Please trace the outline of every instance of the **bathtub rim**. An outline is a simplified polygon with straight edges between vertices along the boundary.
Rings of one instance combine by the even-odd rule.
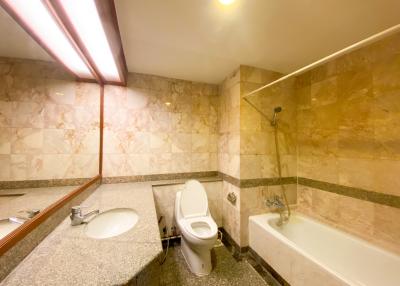
[[[348,277],[344,277],[343,274],[339,273],[328,266],[320,262],[312,255],[305,251],[295,243],[281,233],[271,225],[269,221],[272,219],[279,219],[279,214],[270,212],[257,215],[249,216],[249,228],[250,226],[250,221],[256,224],[260,227],[263,228],[273,236],[289,246],[293,250],[297,252],[301,255],[310,260],[329,273],[345,283],[349,285],[359,285],[359,281],[353,279]],[[320,226],[335,231],[339,232],[347,238],[355,241],[361,244],[366,247],[372,248],[387,255],[391,256],[400,260],[400,256],[387,250],[373,244],[363,239],[327,224],[324,223],[313,218],[298,212],[293,212],[292,215],[293,215],[307,221],[307,220]],[[257,218],[265,218],[265,222],[263,223],[257,220]],[[250,235],[250,229],[249,231],[249,237]],[[267,260],[266,263],[270,263]]]

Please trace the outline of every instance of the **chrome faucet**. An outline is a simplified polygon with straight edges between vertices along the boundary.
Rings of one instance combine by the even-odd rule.
[[[74,226],[82,224],[87,222],[85,220],[89,217],[96,214],[99,214],[99,210],[95,210],[88,213],[84,215],[82,213],[82,207],[80,206],[75,206],[71,208],[71,213],[70,217],[71,221],[71,225]]]
[[[277,210],[278,214],[279,212],[280,217],[279,221],[277,223],[278,226],[280,226],[288,221],[289,217],[285,215],[284,210],[285,210],[285,206],[281,199],[278,195],[275,195],[271,198],[269,198],[265,200],[265,203],[267,207]]]

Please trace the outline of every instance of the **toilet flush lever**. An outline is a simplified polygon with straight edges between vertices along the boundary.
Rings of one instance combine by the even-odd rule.
[[[230,192],[229,194],[228,192],[227,198],[230,203],[234,205],[236,204],[237,198],[234,192]]]

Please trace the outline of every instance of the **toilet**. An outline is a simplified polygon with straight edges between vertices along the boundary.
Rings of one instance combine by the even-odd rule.
[[[208,275],[212,271],[211,256],[211,251],[217,239],[218,228],[209,211],[206,191],[200,182],[196,180],[190,180],[186,182],[182,191],[177,192],[175,200],[175,218],[178,226],[181,232],[181,251],[192,273],[198,276]]]

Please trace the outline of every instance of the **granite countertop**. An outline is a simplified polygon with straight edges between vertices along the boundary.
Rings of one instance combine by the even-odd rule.
[[[129,282],[149,264],[158,257],[162,250],[153,195],[151,182],[139,183],[103,184],[86,200],[81,204],[90,207],[86,210],[98,209],[102,212],[114,208],[132,208],[138,213],[139,219],[135,227],[122,235],[106,239],[99,240],[87,237],[84,232],[85,225],[71,226],[68,217],[47,237],[2,281],[0,285],[118,285],[125,284]]]

